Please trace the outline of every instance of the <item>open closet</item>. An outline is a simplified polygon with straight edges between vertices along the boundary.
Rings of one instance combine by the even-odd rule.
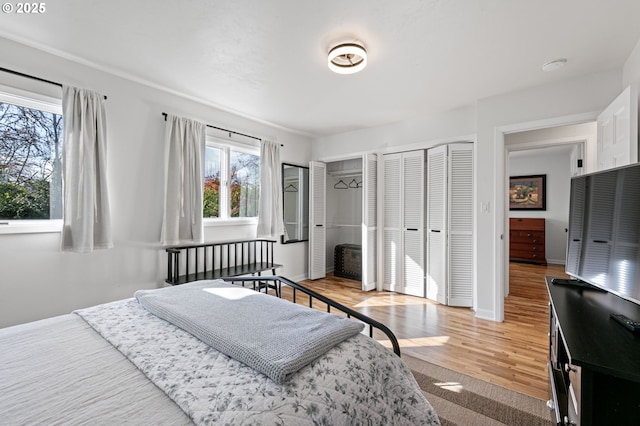
[[[334,276],[361,280],[361,271],[362,255],[361,251],[362,233],[361,225],[362,221],[362,192],[363,188],[362,165],[362,158],[353,159],[327,163],[327,183],[326,200],[327,222],[326,255],[329,270],[333,269]]]
[[[376,288],[376,277],[377,239],[376,233],[377,197],[376,177],[377,173],[377,158],[373,153],[361,157],[329,162],[310,162],[311,198],[311,233],[309,265],[310,279],[324,278],[327,271],[333,271],[335,276],[343,277],[362,281],[362,290],[372,290]]]
[[[473,143],[452,143],[428,149],[385,154],[367,154],[361,157],[333,162],[311,162],[310,169],[311,194],[311,227],[309,253],[309,279],[323,278],[328,271],[335,271],[333,275],[362,280],[362,290],[386,290],[432,299],[444,304],[456,306],[473,306],[473,264],[474,260],[473,227]]]

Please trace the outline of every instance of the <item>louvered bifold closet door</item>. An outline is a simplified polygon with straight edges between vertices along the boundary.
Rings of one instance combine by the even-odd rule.
[[[326,164],[321,162],[310,162],[309,176],[310,180],[310,225],[311,227],[309,237],[309,279],[318,279],[326,276],[326,169]]]
[[[424,174],[425,164],[424,151],[405,152],[402,157],[403,223],[402,229],[403,235],[403,257],[404,293],[421,297],[425,297],[424,227]]]
[[[367,291],[376,289],[377,261],[377,234],[378,230],[377,225],[377,169],[378,167],[376,154],[365,154],[363,160],[363,183],[364,187],[363,196],[363,215],[362,238],[362,251],[361,255],[362,263],[362,290]]]
[[[446,240],[447,229],[446,225],[447,209],[447,145],[427,150],[427,236],[427,270],[426,280],[427,298],[438,301],[443,304],[447,304],[447,287]]]
[[[402,291],[402,257],[401,232],[402,218],[401,214],[402,206],[402,194],[401,179],[402,155],[399,153],[395,154],[387,154],[383,156],[384,203],[383,218],[383,289],[391,291]]]
[[[449,306],[468,307],[473,306],[473,173],[473,145],[469,143],[449,144],[448,191],[448,286],[448,302]]]

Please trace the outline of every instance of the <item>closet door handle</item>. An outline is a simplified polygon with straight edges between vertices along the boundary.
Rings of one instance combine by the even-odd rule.
[[[431,230],[430,232],[438,233],[442,232],[439,230]]]
[[[317,224],[314,226],[319,227],[323,227],[323,225],[321,224]]]
[[[410,231],[418,231],[418,228],[408,228],[405,230]]]

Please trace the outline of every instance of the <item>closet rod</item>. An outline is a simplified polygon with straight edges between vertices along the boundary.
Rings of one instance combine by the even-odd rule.
[[[63,87],[64,86],[60,83],[48,80],[35,76],[34,76],[13,70],[8,69],[6,68],[0,67],[0,71],[6,72],[12,74],[27,78],[54,85],[61,87]],[[104,98],[106,101],[107,97],[105,94]]]
[[[238,135],[261,141],[262,139],[257,137],[242,133],[227,129],[226,129],[208,124],[206,124],[207,127]],[[167,116],[168,114],[165,112],[161,112],[164,117],[164,118],[166,122]],[[282,147],[285,145],[281,144],[279,145]]]

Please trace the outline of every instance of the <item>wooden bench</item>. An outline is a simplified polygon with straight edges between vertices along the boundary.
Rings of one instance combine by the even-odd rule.
[[[265,271],[271,271],[271,275],[276,275],[276,269],[283,266],[273,262],[273,247],[276,240],[258,239],[246,240],[216,242],[188,245],[178,245],[165,248],[167,255],[167,277],[165,281],[170,284],[176,285],[199,280],[213,279],[246,275],[260,274]]]

